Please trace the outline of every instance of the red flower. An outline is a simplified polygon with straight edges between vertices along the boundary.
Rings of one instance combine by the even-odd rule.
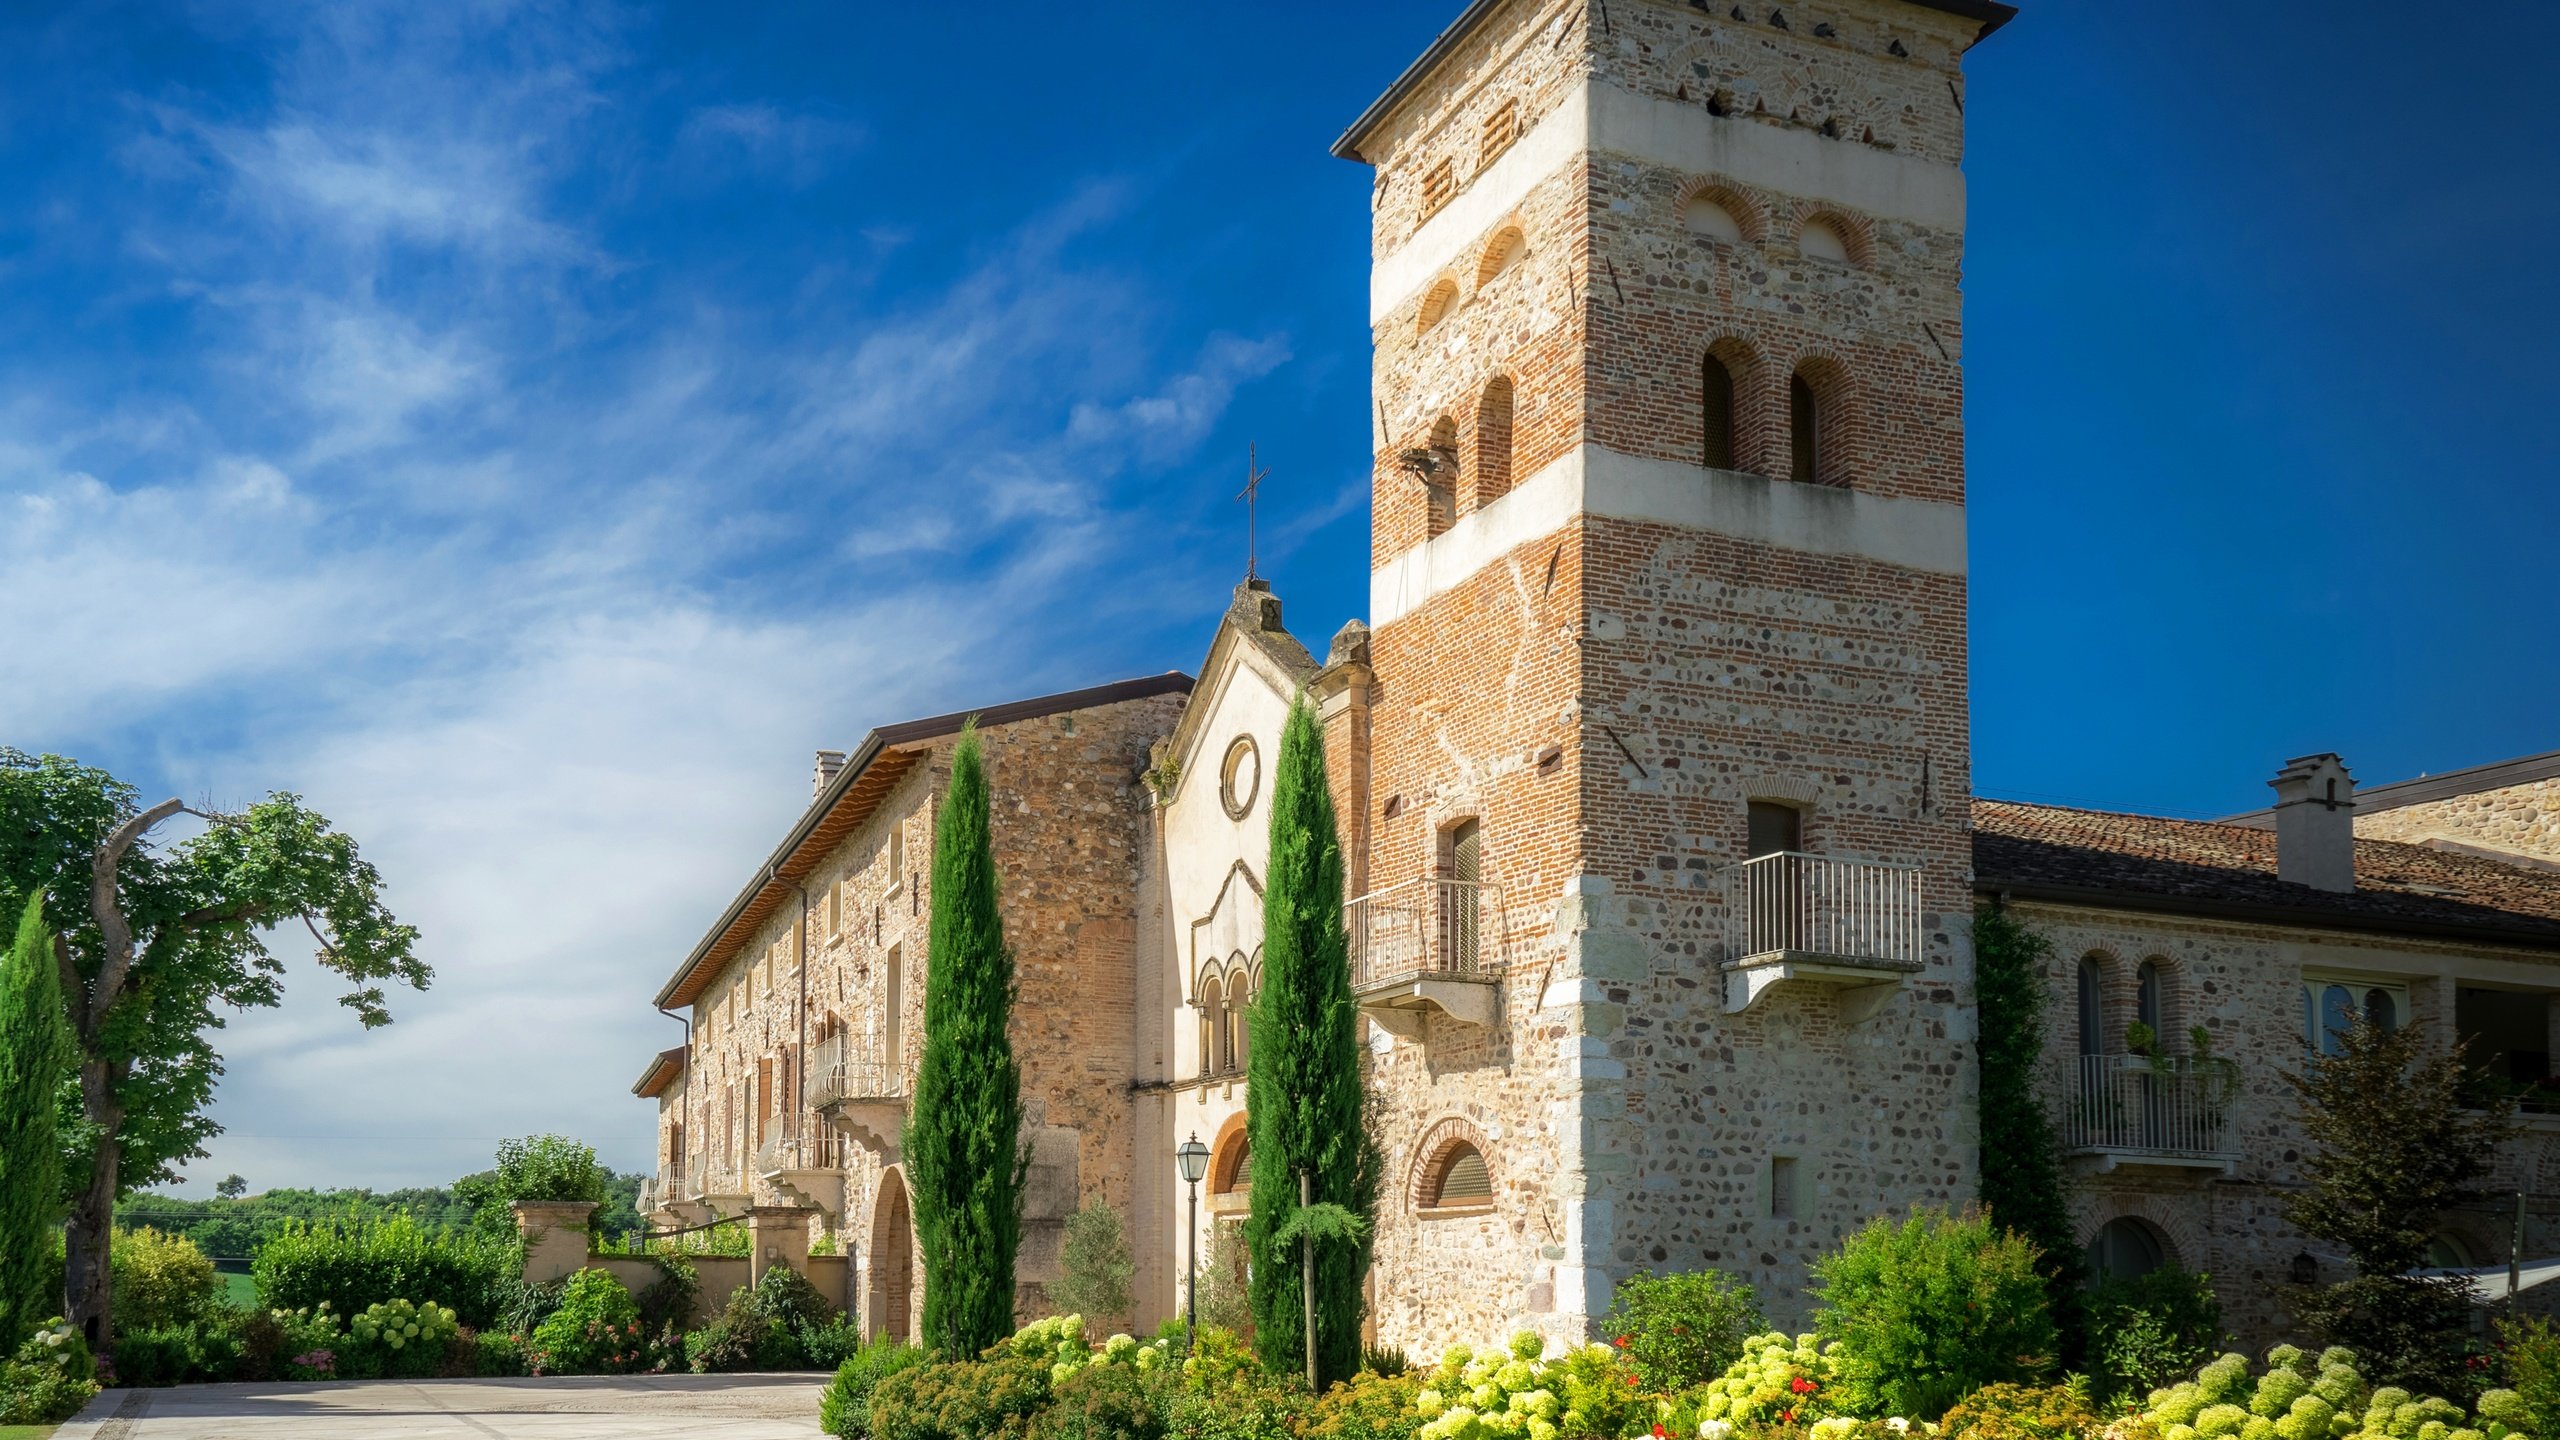
[[[1664,1426],[1657,1422],[1652,1428],[1652,1434],[1655,1440],[1665,1440],[1667,1433]]]
[[[1790,1424],[1794,1423],[1795,1413],[1791,1408],[1781,1412],[1780,1418],[1782,1423]]]
[[[1628,1347],[1629,1343],[1629,1337],[1622,1335],[1614,1338],[1613,1343],[1616,1347],[1623,1349]]]
[[[1806,1378],[1799,1376],[1791,1380],[1790,1386],[1794,1393],[1801,1394],[1810,1394],[1817,1388],[1815,1383]]]

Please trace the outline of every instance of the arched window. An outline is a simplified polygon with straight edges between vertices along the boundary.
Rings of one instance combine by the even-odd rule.
[[[1816,391],[1801,371],[1790,377],[1790,421],[1792,446],[1790,478],[1799,482],[1814,483],[1820,475],[1822,417]]]
[[[1477,275],[1477,286],[1482,287],[1510,268],[1525,253],[1525,236],[1517,226],[1504,228],[1489,242],[1480,259]]]
[[[1210,1174],[1210,1194],[1215,1195],[1234,1194],[1249,1187],[1250,1146],[1248,1127],[1239,1125],[1213,1156]]]
[[[1458,456],[1457,426],[1454,418],[1443,416],[1434,423],[1427,442],[1428,471],[1422,476],[1427,499],[1427,536],[1435,537],[1446,532],[1454,522]]]
[[[1422,1189],[1421,1202],[1424,1209],[1480,1206],[1490,1204],[1493,1196],[1488,1167],[1481,1152],[1465,1141],[1450,1143],[1437,1157]]]
[[[2101,1227],[2088,1246],[2087,1257],[2091,1279],[2099,1281],[2136,1279],[2170,1263],[2165,1242],[2149,1224],[2133,1217],[2118,1217]]]
[[[1258,993],[1242,957],[1238,955],[1230,978],[1228,1002],[1231,1019],[1231,1033],[1229,1041],[1230,1068],[1233,1073],[1242,1073],[1248,1068],[1251,1048],[1251,1013]]]
[[[2341,1035],[2351,1026],[2356,1013],[2356,1002],[2353,993],[2345,985],[2330,983],[2314,987],[2306,986],[2306,1017],[2310,1024],[2306,1045],[2322,1055],[2337,1055],[2342,1047]]]
[[[2102,969],[2095,956],[2087,956],[2079,961],[2077,979],[2077,1007],[2079,1052],[2083,1057],[2105,1054],[2103,1027]]]
[[[1509,490],[1513,476],[1514,385],[1508,376],[1496,376],[1488,383],[1480,399],[1476,416],[1475,451],[1472,480],[1472,506],[1478,509]]]
[[[2164,1026],[2164,979],[2158,960],[2145,959],[2137,969],[2136,1020],[2149,1028],[2157,1043],[2165,1045]]]
[[[1225,1002],[1224,987],[1218,979],[1203,980],[1200,989],[1200,1074],[1205,1077],[1219,1073],[1222,1069],[1220,1049],[1225,1027]]]
[[[1851,258],[1847,242],[1840,229],[1830,222],[1822,219],[1816,219],[1805,223],[1798,237],[1798,251],[1806,257],[1832,263],[1847,264]]]
[[[1729,366],[1710,353],[1702,361],[1702,412],[1704,443],[1703,463],[1707,468],[1729,470],[1736,468],[1734,436],[1735,422],[1735,382]]]
[[[2426,1262],[2427,1268],[2442,1269],[2468,1269],[2478,1264],[2469,1247],[2459,1236],[2440,1232],[2429,1239]]]
[[[1453,281],[1442,279],[1429,289],[1422,303],[1418,319],[1418,332],[1427,332],[1440,323],[1454,306],[1457,298],[1457,287]]]
[[[2362,1008],[2366,1022],[2384,1034],[2395,1032],[2399,1027],[2401,1018],[2393,995],[2389,990],[2377,987],[2366,990]]]

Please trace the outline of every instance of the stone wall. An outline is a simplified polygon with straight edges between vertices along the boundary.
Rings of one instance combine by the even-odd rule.
[[[2135,1016],[2135,975],[2147,960],[2163,975],[2164,1042],[2173,1054],[2189,1054],[2188,1030],[2203,1026],[2214,1054],[2237,1064],[2239,1087],[2230,1104],[2230,1173],[2121,1158],[2111,1171],[2095,1155],[2072,1159],[2072,1205],[2083,1245],[2109,1220],[2129,1215],[2150,1225],[2174,1263],[2210,1274],[2242,1349],[2256,1349],[2289,1333],[2280,1298],[2296,1256],[2312,1252],[2323,1281],[2345,1278],[2342,1263],[2302,1237],[2283,1216],[2286,1199],[2306,1183],[2309,1145],[2286,1074],[2298,1071],[2305,1057],[2304,978],[2368,975],[2374,983],[2406,988],[2414,1023],[2436,1036],[2451,1035],[2458,991],[2474,984],[2547,1006],[2546,1026],[2560,1024],[2560,961],[2526,951],[2020,903],[2012,907],[2022,923],[2051,941],[2046,1090],[2066,1127],[2080,1098],[2077,1002],[2079,963],[2093,957],[2103,978],[2100,1038],[2106,1056],[2122,1056],[2126,1024]],[[2444,1217],[2443,1229],[2480,1265],[2505,1262],[2516,1188],[2533,1192],[2524,1252],[2529,1260],[2560,1252],[2560,1201],[2549,1198],[2560,1177],[2560,1117],[2527,1116],[2522,1136],[2503,1150],[2488,1186],[2498,1198]],[[2527,1294],[2538,1308],[2550,1298],[2536,1290]]]
[[[2440,840],[2560,862],[2560,776],[2448,798],[2358,813],[2354,828],[2358,838],[2418,842]]]

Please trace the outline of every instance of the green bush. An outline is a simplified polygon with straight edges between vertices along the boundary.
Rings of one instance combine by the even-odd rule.
[[[1946,1414],[1939,1427],[1946,1440],[2074,1440],[2097,1433],[2099,1422],[2087,1380],[2076,1377],[2073,1383],[2045,1388],[2003,1383],[1977,1389]]]
[[[841,1440],[859,1440],[870,1435],[870,1407],[873,1390],[888,1376],[919,1367],[928,1362],[930,1353],[919,1347],[881,1335],[852,1353],[838,1365],[834,1378],[820,1398],[820,1420],[822,1431]]]
[[[1390,1346],[1364,1346],[1362,1354],[1362,1371],[1370,1375],[1385,1377],[1396,1377],[1408,1374],[1411,1368],[1409,1358],[1401,1348]]]
[[[597,1162],[593,1148],[565,1136],[545,1135],[500,1141],[492,1170],[464,1177],[453,1186],[457,1199],[472,1208],[472,1228],[486,1238],[512,1242],[518,1232],[510,1204],[516,1200],[597,1202],[599,1209],[590,1219],[591,1229],[608,1197],[611,1173]]]
[[[132,1329],[124,1332],[118,1340],[113,1359],[116,1383],[128,1387],[151,1388],[228,1378],[228,1367],[217,1368],[207,1357],[204,1331],[198,1323]]]
[[[504,1322],[506,1301],[521,1285],[521,1251],[516,1241],[474,1234],[430,1232],[405,1216],[360,1226],[343,1226],[326,1222],[289,1222],[258,1251],[252,1270],[262,1304],[272,1309],[304,1309],[328,1302],[339,1315],[353,1315],[371,1305],[401,1298],[453,1308],[460,1323],[482,1329]]]
[[[620,1374],[647,1368],[650,1359],[635,1299],[617,1278],[602,1269],[583,1269],[566,1278],[559,1307],[535,1328],[527,1348],[527,1369],[533,1375]]]
[[[1392,1375],[1370,1371],[1336,1384],[1315,1401],[1298,1428],[1299,1440],[1412,1440],[1424,1422],[1414,1405],[1422,1386],[1420,1379],[1400,1372]]]
[[[2023,1237],[1998,1229],[1979,1211],[1951,1217],[1945,1210],[1915,1208],[1909,1220],[1871,1222],[1814,1267],[1820,1303],[1815,1322],[1834,1376],[1834,1410],[1847,1415],[1935,1420],[1968,1393],[1987,1384],[2039,1381],[2051,1365],[2057,1340],[2036,1251]]]
[[[1050,1286],[1050,1300],[1063,1312],[1077,1313],[1104,1322],[1131,1314],[1134,1265],[1119,1214],[1107,1202],[1097,1198],[1088,1202],[1065,1221],[1058,1280]]]
[[[991,1360],[933,1363],[883,1377],[871,1393],[870,1423],[873,1440],[1022,1440],[1031,1420],[1048,1401],[1051,1362],[1044,1357],[1003,1354]]]
[[[2506,1383],[2518,1394],[2526,1422],[2520,1427],[2545,1440],[2560,1440],[2560,1330],[2548,1317],[2534,1317],[2503,1321],[2498,1330]]]
[[[645,1332],[660,1333],[671,1327],[678,1332],[692,1328],[700,1292],[698,1273],[694,1267],[680,1260],[661,1255],[649,1256],[659,1271],[659,1278],[640,1291],[636,1299],[639,1316]]]
[[[1028,1431],[1033,1440],[1164,1440],[1172,1394],[1178,1383],[1168,1369],[1140,1370],[1133,1366],[1101,1364],[1078,1370],[1053,1386],[1048,1404],[1033,1419]]]
[[[471,1374],[482,1377],[514,1377],[528,1374],[530,1361],[523,1341],[514,1334],[491,1331],[473,1334],[473,1362]]]
[[[1674,1423],[1683,1435],[1698,1432],[1699,1423],[1711,1421],[1748,1431],[1787,1425],[1802,1426],[1830,1416],[1833,1394],[1829,1361],[1811,1334],[1791,1338],[1775,1331],[1745,1339],[1742,1354],[1731,1368],[1702,1389],[1677,1399],[1681,1409]]]
[[[190,1239],[146,1227],[115,1232],[110,1246],[115,1325],[119,1333],[185,1326],[206,1317],[217,1305],[221,1291],[212,1262]]]
[[[757,1292],[741,1286],[732,1295],[720,1314],[707,1325],[686,1336],[683,1343],[688,1366],[694,1373],[727,1373],[799,1369],[807,1365],[806,1347],[784,1319],[768,1312],[758,1303]]]
[[[1620,1282],[1602,1331],[1636,1371],[1643,1388],[1662,1394],[1689,1389],[1717,1379],[1740,1358],[1744,1339],[1768,1328],[1752,1290],[1714,1271],[1657,1276],[1639,1270]]]
[[[2088,1332],[2087,1350],[2096,1397],[2102,1402],[2143,1395],[2186,1376],[2213,1359],[2222,1344],[2223,1330],[2219,1305],[2207,1276],[2166,1266],[2134,1279],[2105,1281],[2090,1293],[2083,1309]]]
[[[804,1335],[836,1318],[838,1312],[803,1275],[786,1265],[770,1265],[754,1284],[754,1303],[759,1313],[782,1323],[797,1335]]]

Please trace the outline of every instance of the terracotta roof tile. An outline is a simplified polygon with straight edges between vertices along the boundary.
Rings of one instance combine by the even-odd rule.
[[[2475,934],[2484,942],[2560,945],[2560,872],[2399,842],[2365,839],[2355,841],[2356,891],[2333,893],[2277,879],[2275,832],[2247,826],[1978,799],[1972,803],[1976,889],[2076,896],[2100,904],[2113,897],[2143,909],[2247,910],[2269,920],[2409,932]]]

